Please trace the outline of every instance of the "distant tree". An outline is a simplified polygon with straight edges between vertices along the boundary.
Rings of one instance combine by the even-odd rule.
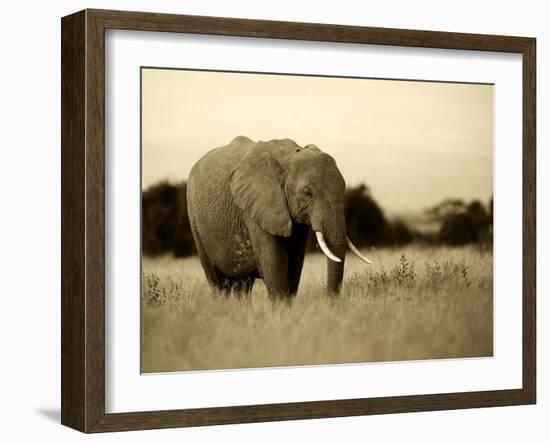
[[[350,188],[345,192],[345,210],[347,233],[352,242],[359,247],[370,245],[378,245],[384,243],[386,233],[388,226],[388,222],[382,210],[371,194],[370,190],[366,185],[362,184],[358,186]]]
[[[386,231],[385,239],[384,243],[390,245],[396,246],[410,244],[414,239],[414,234],[404,221],[398,219],[392,222],[389,222]]]
[[[381,207],[375,199],[371,191],[364,183],[360,185],[347,189],[345,195],[345,211],[348,237],[359,247],[372,246],[402,245],[410,243],[413,239],[413,233],[404,221],[401,220],[389,221],[385,215]]]
[[[173,184],[166,182],[161,182],[142,192],[142,247],[144,255],[157,255],[167,253],[171,253],[177,256],[184,256],[196,253],[191,233],[187,211],[186,196],[186,183]]]
[[[152,256],[170,253],[176,256],[184,256],[196,253],[188,219],[186,199],[186,182],[174,184],[164,181],[150,187],[142,192],[142,248],[144,254]],[[348,235],[357,247],[395,245],[402,245],[413,241],[413,233],[403,221],[389,221],[367,186],[363,184],[347,189],[344,198],[344,203]],[[308,249],[313,250],[316,245],[314,235],[310,235]]]
[[[441,222],[438,238],[439,242],[449,245],[460,245],[472,243],[485,243],[492,242],[492,199],[489,205],[488,211],[479,200],[475,200],[467,204],[464,201],[455,199],[448,199],[429,209],[427,214]]]
[[[466,214],[457,214],[453,215],[449,215],[443,222],[439,234],[440,241],[449,245],[459,245],[477,242],[478,236],[478,232],[472,219]]]
[[[452,216],[457,214],[464,213],[466,209],[464,201],[459,199],[453,198],[449,198],[430,208],[426,210],[429,216],[435,219],[443,219],[448,216]]]

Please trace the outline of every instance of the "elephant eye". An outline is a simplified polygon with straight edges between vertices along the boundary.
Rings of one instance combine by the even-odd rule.
[[[309,187],[304,187],[302,191],[304,196],[307,198],[311,198],[312,196],[312,195],[311,191]]]

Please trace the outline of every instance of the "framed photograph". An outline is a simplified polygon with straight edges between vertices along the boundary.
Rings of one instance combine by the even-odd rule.
[[[98,10],[83,10],[62,20],[62,423],[83,433],[529,404],[536,401],[535,290],[536,272],[535,43],[534,38]]]

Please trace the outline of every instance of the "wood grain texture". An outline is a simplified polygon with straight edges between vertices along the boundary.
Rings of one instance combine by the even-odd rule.
[[[523,388],[530,399],[530,403],[536,403],[536,39],[530,39],[523,52]]]
[[[85,48],[87,69],[86,70],[86,101],[87,105],[86,122],[86,242],[86,316],[87,325],[85,337],[87,349],[86,354],[86,432],[92,431],[105,415],[105,246],[105,73],[104,28],[99,20],[94,19],[92,14],[86,10],[86,44]]]
[[[523,37],[444,32],[339,25],[243,19],[166,14],[120,11],[97,10],[88,10],[96,19],[102,21],[106,29],[123,29],[149,31],[170,32],[267,38],[314,41],[402,46],[487,51],[515,52],[521,53],[530,39]]]
[[[85,12],[80,12],[64,18],[62,23],[61,74],[62,129],[61,134],[62,149],[61,162],[61,232],[62,236],[61,261],[61,319],[62,323],[61,338],[61,374],[62,378],[61,421],[65,425],[82,430],[85,424],[85,351],[85,265],[85,196],[84,192],[85,164],[84,154],[85,150],[85,64],[83,47],[85,39]]]
[[[107,414],[92,431],[97,432],[137,430],[156,428],[164,428],[275,421],[383,414],[486,407],[529,404],[522,390],[511,390],[423,395],[342,400],[306,402],[258,405],[178,410]]]
[[[113,431],[315,418],[526,404],[534,403],[536,398],[535,307],[536,260],[535,247],[536,243],[535,70],[535,40],[531,38],[345,26],[115,11],[85,10],[62,19],[62,423],[85,432]],[[105,414],[105,123],[105,59],[104,34],[106,29],[120,29],[304,40],[522,53],[523,57],[523,373],[522,389],[343,400],[111,414]]]

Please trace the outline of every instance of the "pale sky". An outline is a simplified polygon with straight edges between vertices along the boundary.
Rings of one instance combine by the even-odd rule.
[[[384,80],[356,79],[152,69],[142,69],[142,187],[146,188],[163,179],[174,181],[186,180],[190,170],[197,160],[214,147],[225,145],[238,135],[245,135],[256,141],[290,137],[300,145],[314,144],[334,157],[348,187],[365,182],[381,206],[389,213],[421,210],[449,197],[487,201],[492,196],[493,166],[493,86]]]

